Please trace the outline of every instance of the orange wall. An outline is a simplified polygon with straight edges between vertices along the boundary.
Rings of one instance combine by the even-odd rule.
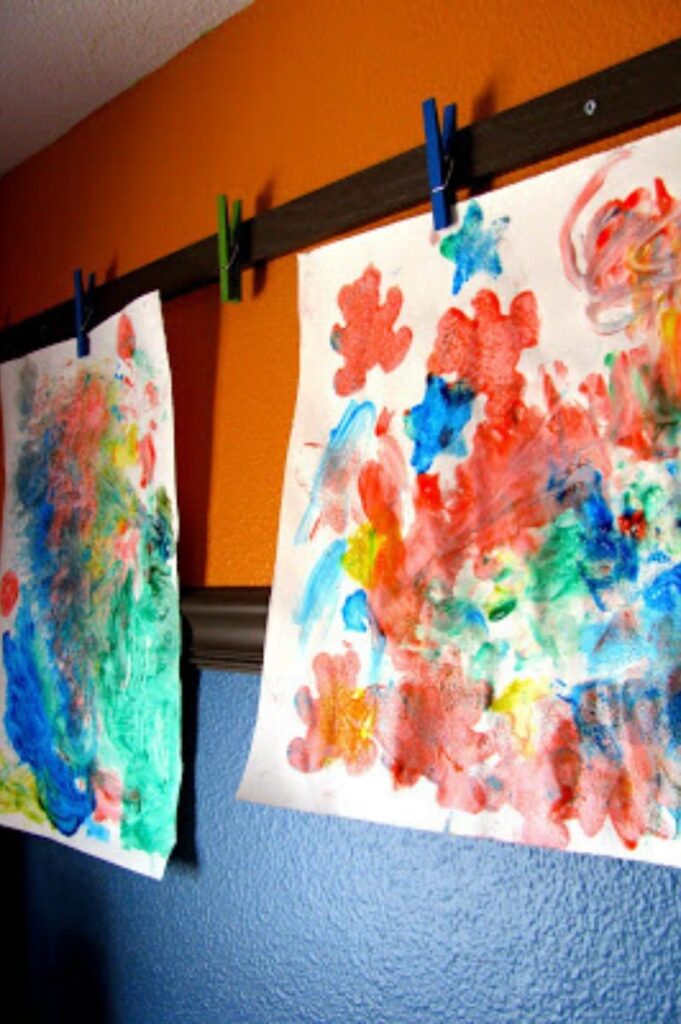
[[[73,129],[69,134],[0,180],[0,318],[15,321],[69,297],[73,266],[104,274],[123,273],[215,231],[215,194],[243,197],[247,217],[421,142],[421,99],[457,100],[461,123],[511,106],[681,35],[681,4],[675,0],[488,0],[255,0],[254,4]],[[271,581],[282,473],[297,377],[296,258],[274,261],[258,275],[245,274],[243,305],[220,307],[214,287],[165,306],[177,410],[178,478],[181,521],[180,569],[184,583],[265,584]]]

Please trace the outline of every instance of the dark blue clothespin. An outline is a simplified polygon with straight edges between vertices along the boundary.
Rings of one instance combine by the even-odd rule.
[[[89,355],[89,340],[87,332],[87,327],[92,315],[92,308],[95,286],[95,274],[91,272],[88,279],[87,294],[84,293],[82,272],[80,268],[74,270],[74,289],[75,323],[77,342],[77,355],[79,359]]]
[[[231,225],[227,217],[227,201],[225,195],[219,195],[217,199],[218,225],[218,254],[220,289],[221,302],[241,302],[241,273],[239,243],[242,201],[237,199],[233,204]]]
[[[448,192],[453,172],[453,144],[456,131],[456,104],[445,106],[443,128],[441,135],[436,103],[432,98],[423,102],[422,106],[426,143],[426,152],[434,226],[437,230],[450,226],[452,221]]]

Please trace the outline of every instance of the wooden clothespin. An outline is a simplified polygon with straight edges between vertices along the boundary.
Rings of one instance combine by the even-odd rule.
[[[452,149],[456,130],[456,104],[445,106],[443,128],[441,135],[436,103],[432,98],[423,102],[422,106],[426,143],[426,152],[434,226],[437,231],[452,224],[452,218],[449,197],[449,189],[453,176],[454,162]]]
[[[220,295],[222,302],[241,302],[240,233],[242,201],[238,199],[233,203],[231,224],[227,216],[227,201],[225,195],[219,195],[217,199],[218,227],[218,248]]]
[[[77,344],[77,355],[79,359],[89,355],[90,348],[87,328],[92,318],[95,286],[95,273],[90,273],[88,280],[87,292],[84,292],[82,270],[79,268],[74,271],[74,289],[75,321]]]

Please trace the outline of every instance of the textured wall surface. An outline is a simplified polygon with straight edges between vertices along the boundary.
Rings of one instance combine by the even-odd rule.
[[[59,137],[82,118],[155,69],[252,0],[173,0],[164,0],[160,18],[157,0],[106,0],[105,4],[84,0],[55,3],[21,0],[4,0],[0,6],[0,132],[0,174]]]
[[[200,680],[196,772],[196,863],[191,863],[191,835],[184,835],[185,861],[175,860],[162,884],[142,879],[44,841],[0,833],[0,858],[23,858],[23,883],[16,875],[10,889],[25,906],[32,1000],[38,1022],[71,1021],[74,1006],[85,1006],[84,1020],[109,1024],[577,1024],[677,1024],[681,1018],[681,873],[646,865],[395,829],[237,803],[233,799],[245,758],[257,704],[258,679],[207,673]]]
[[[485,5],[476,0],[258,0],[0,180],[0,319],[18,320],[71,296],[73,267],[119,275],[216,232],[215,197],[220,192],[243,199],[246,218],[423,142],[421,100],[457,101],[460,124],[483,118],[669,41],[681,33],[680,0],[495,0]],[[185,584],[268,585],[271,580],[283,468],[297,381],[298,334],[295,259],[292,254],[244,275],[244,303],[220,305],[213,287],[172,304],[171,357],[177,406],[178,485],[182,535],[179,566]],[[161,21],[167,4],[156,5]]]

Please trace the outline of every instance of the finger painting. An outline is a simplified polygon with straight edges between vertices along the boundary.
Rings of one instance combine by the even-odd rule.
[[[427,214],[327,246],[300,258],[301,378],[287,466],[258,722],[241,798],[398,825],[681,865],[681,194],[681,129],[675,129],[457,205],[455,225],[438,236]]]
[[[64,342],[1,366],[1,384],[7,478],[0,573],[2,664],[0,676],[0,824],[43,835],[148,875],[160,877],[175,840],[175,814],[180,775],[179,608],[175,550],[177,529],[173,445],[172,397],[159,298],[148,294],[90,333],[90,355],[78,360],[75,341]]]

